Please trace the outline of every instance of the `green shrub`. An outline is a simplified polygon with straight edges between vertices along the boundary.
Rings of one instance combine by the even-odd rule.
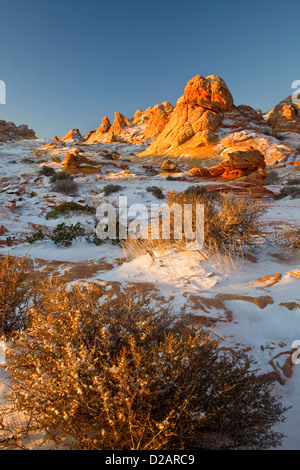
[[[13,342],[6,352],[7,367],[13,382],[9,398],[15,410],[28,417],[28,426],[36,432],[45,430],[58,446],[78,450],[113,450],[206,449],[264,449],[279,445],[283,436],[272,428],[283,420],[285,410],[272,392],[272,385],[260,379],[251,359],[243,353],[237,354],[222,351],[220,344],[202,329],[175,318],[167,308],[159,311],[150,306],[151,299],[132,291],[119,294],[115,297],[107,297],[100,286],[76,284],[71,289],[65,284],[52,281],[42,284],[39,298],[30,311],[30,325]]]
[[[96,209],[92,206],[87,205],[89,204],[83,205],[77,203],[70,201],[72,202],[63,202],[49,211],[46,215],[46,219],[54,219],[75,214],[85,213],[90,214],[96,214]]]
[[[34,233],[30,236],[27,237],[26,240],[29,244],[32,244],[36,242],[37,241],[44,240],[45,236],[40,228],[38,231]]]
[[[56,245],[62,245],[68,247],[72,245],[72,243],[75,239],[84,235],[85,231],[82,225],[79,222],[75,224],[67,225],[64,223],[59,224],[53,231],[51,239]]]

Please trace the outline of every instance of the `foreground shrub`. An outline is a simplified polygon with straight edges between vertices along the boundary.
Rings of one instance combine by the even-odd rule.
[[[17,331],[25,327],[28,315],[27,316],[28,303],[30,296],[31,288],[33,284],[33,267],[31,262],[26,256],[22,258],[16,257],[9,255],[0,258],[0,338],[8,339]]]
[[[268,185],[275,185],[280,183],[280,178],[277,171],[275,170],[271,170],[267,175],[265,179],[265,184]]]
[[[30,325],[13,342],[7,351],[7,368],[11,375],[13,384],[9,397],[15,409],[27,415],[29,424],[36,431],[45,429],[59,446],[69,445],[72,449],[115,450],[140,450],[206,448],[209,436],[215,438],[217,448],[264,448],[279,445],[282,435],[273,430],[273,426],[283,420],[285,410],[271,391],[271,386],[259,379],[250,359],[244,355],[231,355],[220,350],[219,343],[198,327],[183,328],[184,320],[176,320],[166,308],[158,312],[150,307],[150,299],[128,291],[113,298],[104,296],[100,287],[74,285],[71,289],[57,282],[42,284],[39,300],[30,311]]]

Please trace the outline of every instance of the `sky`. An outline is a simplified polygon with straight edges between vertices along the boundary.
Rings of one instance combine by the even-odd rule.
[[[73,128],[78,128],[83,135],[99,126],[104,115],[113,121],[115,110],[131,118],[137,109],[142,110],[167,100],[174,105],[183,93],[186,82],[196,75],[218,75],[224,79],[232,94],[236,105],[245,104],[267,111],[295,91],[291,88],[293,81],[300,80],[299,35],[300,0],[229,0],[225,1],[177,0],[126,1],[122,0],[61,0],[43,1],[31,0],[11,2],[0,0],[0,79],[6,83],[6,104],[0,104],[0,118],[20,124],[28,124],[40,138],[53,138],[54,134],[60,138]]]

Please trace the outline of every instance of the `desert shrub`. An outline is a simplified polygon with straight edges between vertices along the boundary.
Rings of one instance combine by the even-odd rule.
[[[116,184],[111,183],[103,187],[104,196],[109,196],[109,195],[120,191],[122,188],[121,186]]]
[[[171,213],[170,226],[170,236],[168,240],[164,240],[161,231],[159,236],[154,235],[148,229],[148,238],[136,240],[131,236],[123,244],[124,248],[132,257],[131,253],[137,252],[143,253],[155,250],[160,250],[174,246],[184,249],[188,241],[184,235],[184,223],[185,205],[189,205],[192,209],[191,214],[191,228],[195,233],[197,225],[196,208],[197,204],[204,204],[204,245],[201,253],[224,255],[228,258],[228,261],[232,264],[230,260],[233,256],[242,254],[243,246],[252,244],[260,233],[260,227],[258,221],[259,217],[265,210],[261,202],[252,200],[246,197],[241,198],[230,195],[226,196],[218,193],[208,192],[204,186],[192,186],[185,191],[179,193],[174,191],[167,193],[167,203],[170,209],[173,205],[180,205],[182,216],[182,239],[175,239],[175,229],[176,219]]]
[[[33,269],[32,262],[25,256],[21,258],[16,257],[9,255],[0,258],[0,338],[9,339],[11,335],[20,329],[25,327],[28,316],[27,312],[31,289],[33,284]]]
[[[45,176],[49,177],[55,175],[56,173],[54,168],[49,166],[43,165],[39,172],[39,174]]]
[[[90,214],[95,214],[96,212],[96,208],[87,204],[85,205],[73,202],[74,201],[68,202],[66,201],[61,203],[57,206],[50,210],[46,215],[46,219],[55,219],[63,216],[67,216],[75,214],[85,213]]]
[[[66,247],[71,246],[73,241],[77,238],[83,236],[85,233],[84,227],[79,223],[68,225],[64,223],[58,224],[54,229],[52,233],[51,240],[57,245],[62,245]]]
[[[26,236],[26,241],[30,244],[32,244],[36,242],[37,241],[44,240],[45,236],[41,229],[40,229],[31,235],[27,237]]]
[[[76,195],[78,191],[78,187],[77,183],[72,180],[74,179],[60,179],[62,180],[57,180],[52,187],[52,191],[72,196]]]
[[[287,249],[295,251],[300,251],[300,227],[294,226],[288,226],[288,227],[278,234],[276,238],[277,242],[281,245],[281,249]]]
[[[39,300],[30,311],[30,325],[12,343],[6,352],[7,367],[13,382],[9,398],[15,409],[28,417],[28,421],[35,431],[45,430],[61,449],[67,446],[78,450],[141,450],[209,448],[208,438],[215,437],[215,448],[242,449],[268,448],[279,445],[283,436],[272,428],[283,420],[285,410],[273,394],[271,385],[260,379],[251,359],[244,354],[232,354],[222,351],[219,343],[201,328],[189,325],[188,335],[183,335],[185,321],[176,319],[168,309],[157,310],[150,306],[151,299],[128,291],[115,297],[105,296],[100,286],[76,284],[70,289],[64,283],[48,282],[41,287]]]
[[[165,196],[161,188],[160,188],[156,186],[150,186],[152,187],[147,187],[146,190],[147,192],[151,192],[157,199],[165,199]]]
[[[271,170],[267,175],[265,179],[265,184],[267,185],[271,185],[280,183],[280,178],[277,171],[273,170]]]
[[[282,199],[288,197],[289,197],[292,199],[299,198],[300,196],[300,187],[294,186],[290,185],[292,186],[286,186],[281,188],[280,192],[276,195],[277,199]]]
[[[300,185],[300,178],[294,178],[290,179],[288,182],[287,180],[287,185],[291,186]]]

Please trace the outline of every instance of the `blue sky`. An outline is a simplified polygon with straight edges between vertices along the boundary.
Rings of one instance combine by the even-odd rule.
[[[293,92],[291,85],[294,80],[300,80],[299,39],[300,4],[298,0],[207,1],[197,0],[163,0],[141,1],[64,0],[47,2],[31,0],[0,3],[0,80],[5,81],[7,89],[7,104],[0,106],[0,119],[11,120],[17,124],[26,123],[41,137],[52,138],[55,134],[61,137],[71,128],[79,128],[83,134],[98,127],[103,116],[107,115],[112,120],[116,110],[131,118],[137,108],[143,109],[168,100],[174,105],[183,92],[186,82],[196,75],[219,75],[225,80],[234,97],[235,104],[246,104],[267,111]]]

